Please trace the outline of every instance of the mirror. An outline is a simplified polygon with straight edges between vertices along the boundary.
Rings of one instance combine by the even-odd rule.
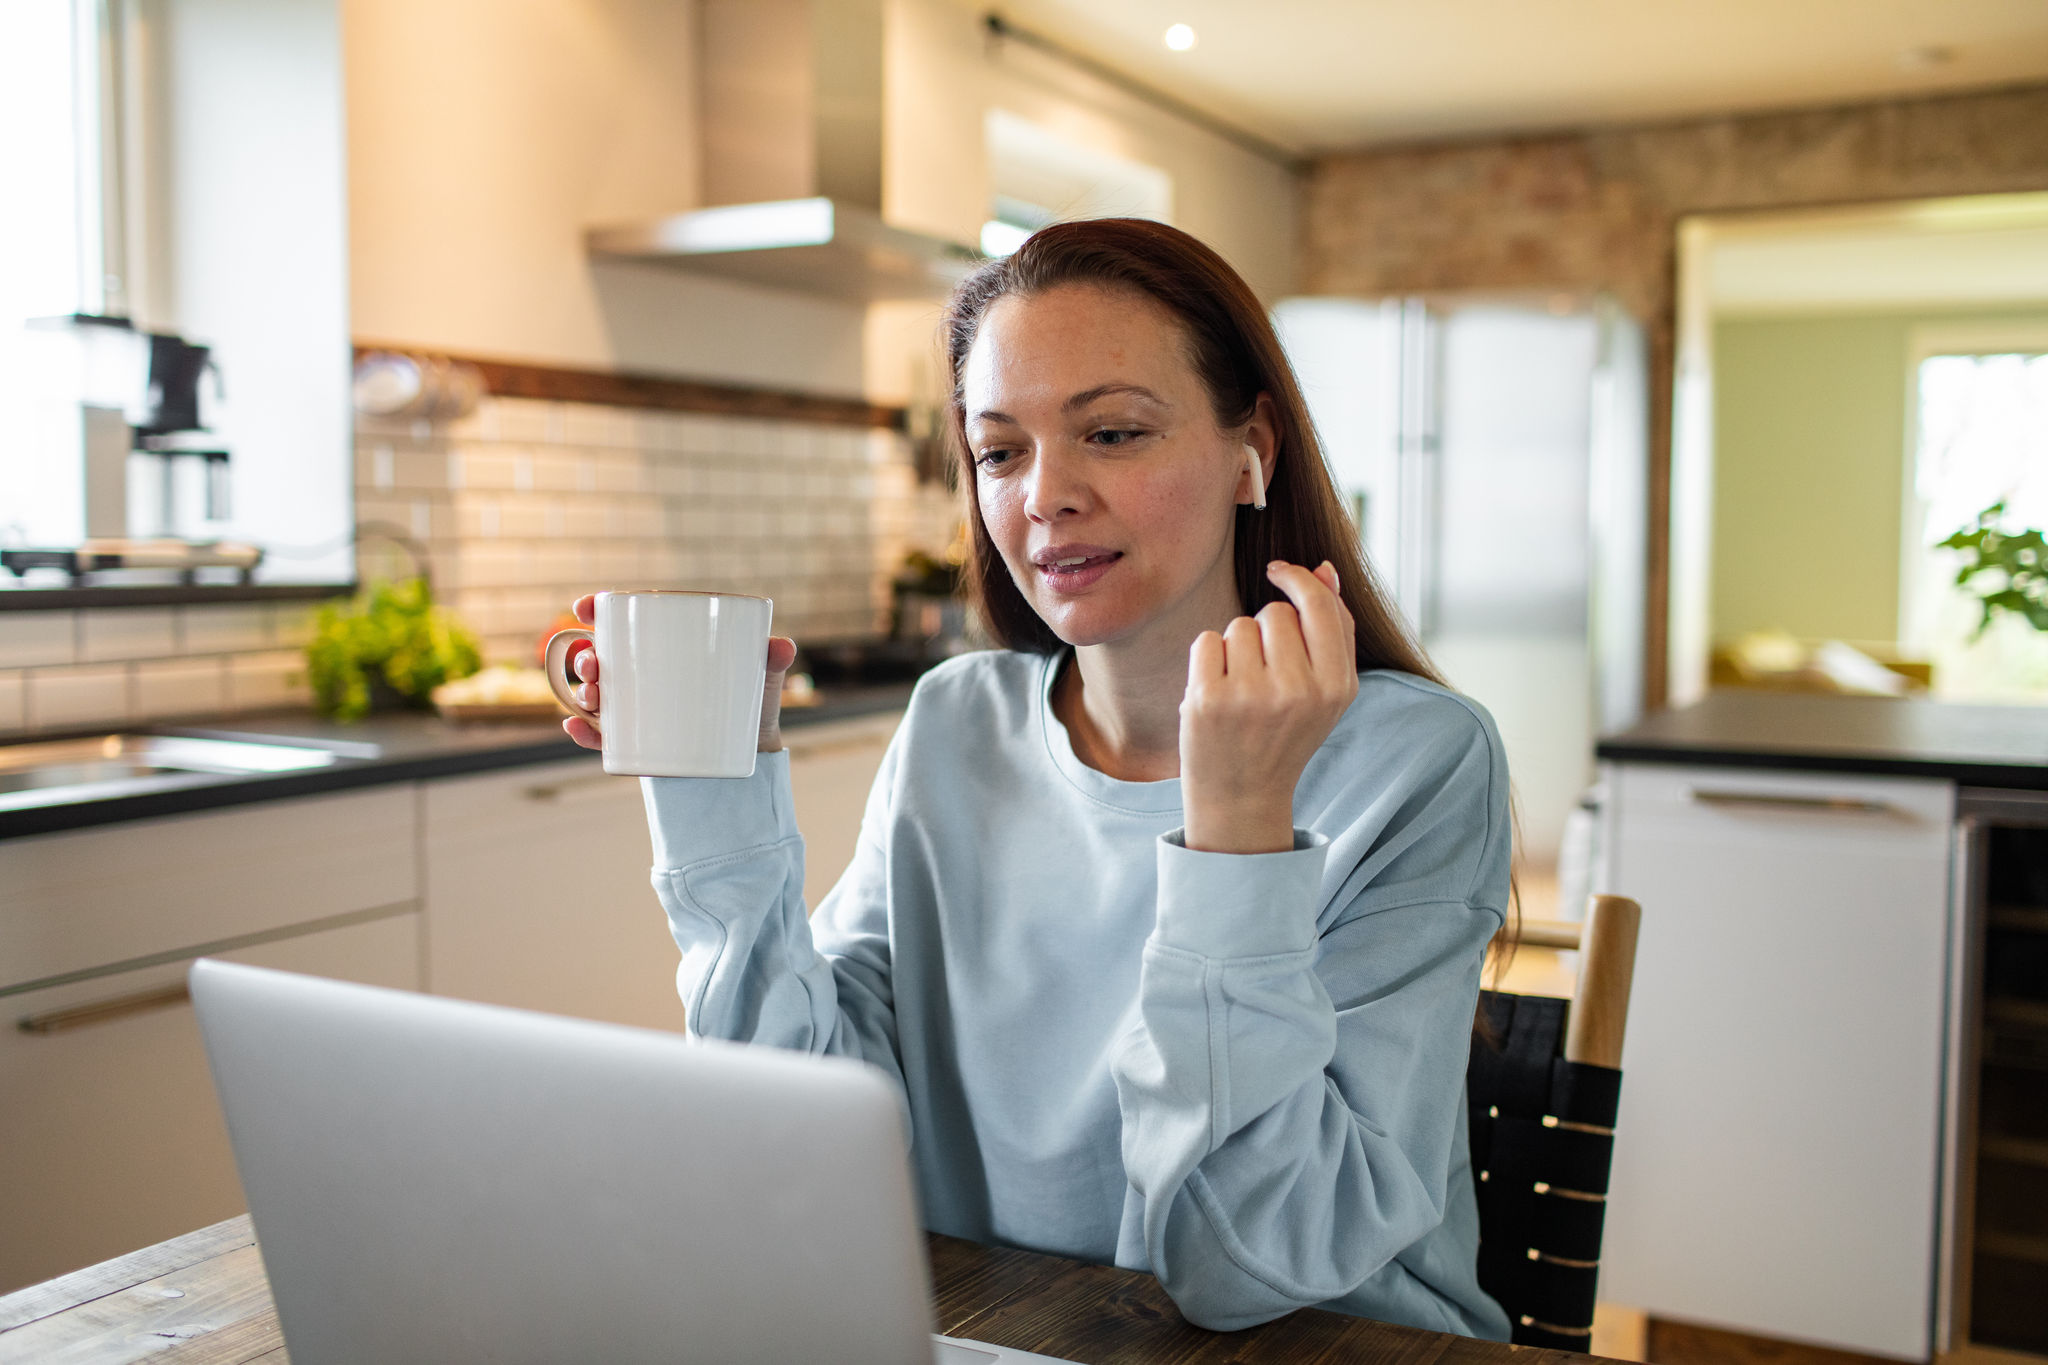
[[[0,226],[0,419],[11,438],[0,457],[0,592],[63,591],[68,607],[132,599],[134,587],[185,589],[196,598],[341,591],[354,579],[344,124],[339,18],[334,0],[40,0],[10,12],[10,40],[0,50],[0,156],[17,207]]]

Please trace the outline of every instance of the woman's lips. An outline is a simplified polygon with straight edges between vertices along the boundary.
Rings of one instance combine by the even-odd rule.
[[[1123,557],[1119,551],[1107,554],[1085,557],[1080,564],[1066,565],[1055,563],[1037,566],[1043,581],[1057,594],[1072,594],[1084,591],[1100,580]]]

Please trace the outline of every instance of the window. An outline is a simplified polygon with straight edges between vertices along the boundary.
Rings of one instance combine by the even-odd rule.
[[[1926,355],[1917,365],[1917,439],[1907,523],[1910,544],[1905,563],[1905,639],[1934,661],[1934,692],[1943,699],[1987,702],[2048,701],[2048,635],[2011,614],[2002,614],[1979,634],[1981,610],[1976,597],[1953,583],[1963,557],[1938,545],[1952,533],[1973,526],[1979,513],[2002,499],[2004,530],[2048,529],[2048,337],[2042,337],[2038,349]]]
[[[0,428],[30,448],[62,445],[63,410],[39,398],[74,385],[64,349],[28,327],[29,320],[99,310],[102,291],[98,276],[100,200],[98,140],[99,86],[88,58],[97,52],[97,6],[68,0],[26,0],[9,8],[7,41],[0,44],[0,182],[9,186],[8,211],[0,215]],[[32,539],[41,505],[20,485],[31,469],[10,463],[17,477],[0,474],[0,543]]]

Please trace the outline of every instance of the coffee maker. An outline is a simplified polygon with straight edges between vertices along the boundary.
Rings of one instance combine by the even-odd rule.
[[[139,331],[127,318],[81,314],[31,323],[73,349],[76,359],[78,515],[64,520],[79,535],[75,544],[0,548],[0,566],[22,576],[33,569],[58,569],[77,584],[91,575],[123,570],[173,570],[182,581],[194,581],[202,568],[230,568],[243,583],[263,557],[260,548],[237,541],[186,538],[180,494],[183,469],[198,464],[205,520],[218,521],[229,516],[229,453],[211,434],[207,408],[208,377],[214,404],[225,398],[220,370],[208,347],[169,333]]]

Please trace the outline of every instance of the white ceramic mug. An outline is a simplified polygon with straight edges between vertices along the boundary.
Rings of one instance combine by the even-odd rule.
[[[594,630],[572,629],[556,632],[547,643],[544,666],[551,687],[562,703],[600,729],[604,770],[612,775],[745,777],[754,773],[773,603],[767,598],[735,594],[672,590],[598,592],[595,599]],[[575,702],[566,670],[570,648],[579,640],[591,641],[598,659],[602,719]]]

